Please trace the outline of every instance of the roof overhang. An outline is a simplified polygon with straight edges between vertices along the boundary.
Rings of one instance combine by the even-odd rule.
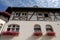
[[[45,12],[43,11],[51,12],[49,11],[54,12],[60,12],[60,8],[41,8],[37,7],[39,8],[29,7],[8,7],[6,11],[7,12],[11,13],[13,11],[36,11],[34,12],[42,11]]]

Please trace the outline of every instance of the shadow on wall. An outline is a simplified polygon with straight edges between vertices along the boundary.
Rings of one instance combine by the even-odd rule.
[[[0,40],[12,40],[13,38],[13,36],[0,36]]]
[[[51,36],[43,35],[41,39],[39,40],[52,40],[54,38]]]
[[[40,37],[31,36],[30,37],[25,40],[36,40]]]
[[[38,37],[31,36],[26,40],[38,40],[40,38],[40,40],[52,40],[54,38],[50,36],[51,37],[44,35],[40,37]]]

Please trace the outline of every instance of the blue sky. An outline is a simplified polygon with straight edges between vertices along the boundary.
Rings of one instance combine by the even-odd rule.
[[[56,8],[60,8],[60,0],[0,0],[0,11],[5,11],[6,10],[8,6],[15,7],[23,7],[21,6],[27,7],[31,7],[35,5],[36,5],[40,7],[50,7],[54,8],[55,7]]]

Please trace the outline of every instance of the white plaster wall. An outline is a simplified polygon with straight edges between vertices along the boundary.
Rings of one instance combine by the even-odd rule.
[[[6,30],[9,24],[19,24],[20,25],[20,29],[19,33],[20,31],[19,36],[12,37],[10,36],[2,36],[1,34],[0,39],[1,40],[60,40],[60,22],[55,22],[51,21],[53,22],[40,21],[10,21],[6,24],[5,25],[3,31],[7,31]],[[54,37],[49,37],[45,36],[46,34],[46,29],[45,25],[48,24],[52,25],[53,28],[55,33],[56,33],[56,36]],[[43,34],[41,37],[36,37],[32,36],[34,32],[34,26],[35,24],[39,24],[41,27]]]
[[[0,35],[1,33],[1,32],[5,23],[6,23],[4,20],[0,19],[0,24],[3,24],[0,29]]]

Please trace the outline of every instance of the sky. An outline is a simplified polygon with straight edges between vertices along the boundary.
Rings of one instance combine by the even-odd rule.
[[[0,11],[5,11],[9,6],[12,7],[34,7],[32,6],[36,5],[40,7],[41,7],[54,8],[60,8],[60,0],[0,0]]]

